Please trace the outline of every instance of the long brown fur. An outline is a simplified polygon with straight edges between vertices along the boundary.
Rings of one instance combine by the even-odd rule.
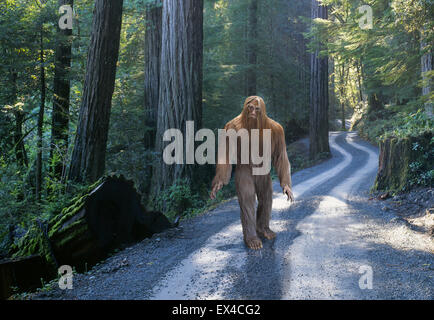
[[[272,194],[272,187],[270,174],[260,176],[252,175],[252,164],[243,164],[238,160],[236,167],[235,180],[238,199],[240,206],[240,213],[244,237],[247,246],[254,249],[259,249],[263,245],[258,235],[263,236],[269,239],[274,238],[275,234],[269,228],[269,221],[271,216]],[[262,135],[263,129],[271,129],[271,141],[272,163],[278,175],[281,187],[292,186],[290,170],[290,164],[287,156],[284,131],[281,125],[267,116],[265,104],[262,98],[258,96],[251,96],[246,99],[241,114],[236,117],[227,123],[224,128],[225,130],[233,129],[237,131],[243,128],[248,130],[255,129],[260,129],[260,141],[262,141]],[[227,150],[225,163],[218,163],[216,166],[216,174],[212,183],[213,188],[218,183],[228,184],[231,176],[232,165],[229,164],[228,153],[228,140],[226,146]],[[260,105],[260,111],[256,119],[249,119],[248,104]],[[258,205],[256,217],[255,216],[255,194],[258,199]],[[238,144],[238,156],[240,153],[240,149]],[[260,154],[263,148],[260,145]]]

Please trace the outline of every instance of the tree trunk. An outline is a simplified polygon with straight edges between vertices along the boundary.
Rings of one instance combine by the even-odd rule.
[[[247,70],[247,96],[257,95],[257,77],[256,73],[257,55],[257,43],[258,39],[257,24],[257,18],[258,0],[251,0],[249,5],[249,9],[248,36],[248,47],[247,51],[248,61],[249,66]]]
[[[15,145],[15,153],[18,165],[28,167],[28,160],[27,153],[25,149],[24,140],[23,142],[24,137],[22,131],[23,124],[24,118],[25,113],[20,109],[14,111],[15,121],[14,143]]]
[[[368,108],[367,113],[369,113],[379,111],[383,109],[383,103],[380,99],[377,93],[370,93],[368,97]]]
[[[416,136],[410,136],[402,138],[389,137],[380,141],[379,146],[380,151],[379,156],[379,166],[373,190],[402,190],[410,188],[419,183],[423,184],[420,178],[423,172],[427,172],[432,169],[432,160],[426,158],[424,149],[427,151],[433,138],[432,132],[426,132]],[[414,163],[419,163],[419,168],[415,169],[410,165]],[[428,186],[432,184],[432,179],[426,181]],[[417,149],[412,148],[416,144],[421,147]]]
[[[342,60],[340,68],[340,87],[339,87],[341,99],[340,103],[341,105],[341,128],[344,132],[346,130],[345,119],[345,105],[346,99],[343,97],[345,97],[346,89],[348,81],[349,69],[345,70],[345,64]]]
[[[37,201],[41,201],[42,183],[42,158],[43,136],[43,124],[45,108],[46,90],[45,70],[44,63],[44,58],[43,35],[43,28],[41,24],[40,37],[40,74],[41,96],[40,109],[39,109],[37,129],[37,138],[38,136],[37,145],[36,170],[36,197]]]
[[[360,62],[356,62],[357,72],[357,80],[359,95],[360,102],[363,102],[362,85],[362,77],[361,68],[361,64]]]
[[[423,83],[422,92],[423,96],[427,97],[427,101],[425,103],[425,111],[429,118],[433,118],[433,104],[432,99],[431,101],[429,97],[431,90],[431,80],[426,76],[426,72],[433,71],[433,56],[431,51],[424,52],[427,46],[426,40],[424,38],[424,32],[422,32],[421,49],[423,53],[421,57],[421,71]]]
[[[178,178],[191,178],[192,172],[192,166],[187,166],[185,160],[180,164],[168,165],[163,162],[162,154],[166,144],[162,139],[165,129],[180,129],[185,138],[186,121],[195,121],[195,128],[201,128],[202,108],[202,71],[203,49],[203,0],[187,0],[183,1],[171,0],[165,0],[163,7],[163,25],[159,99],[156,150],[159,154],[160,163],[155,166],[153,180],[159,183],[154,183],[153,192],[155,194],[169,186]]]
[[[330,78],[329,93],[329,118],[334,120],[338,118],[338,111],[339,103],[336,92],[338,91],[339,87],[338,78],[336,75],[340,76],[339,75],[339,65],[337,65],[337,63],[335,59],[331,58],[328,65],[329,69]]]
[[[92,31],[87,61],[87,67],[83,95],[78,122],[78,126],[76,135],[69,176],[72,181],[95,181],[104,174],[105,166],[105,157],[107,141],[112,97],[114,89],[117,63],[119,50],[123,0],[97,0],[95,4]]]
[[[53,86],[54,92],[53,99],[52,122],[50,157],[51,163],[56,153],[57,159],[52,169],[55,175],[59,178],[63,178],[65,174],[66,162],[66,157],[68,146],[69,113],[70,97],[70,77],[72,36],[72,29],[67,29],[63,30],[58,27],[57,34],[57,41],[55,53],[54,85]],[[58,6],[67,5],[73,6],[73,0],[58,0]]]
[[[248,65],[249,55],[249,39],[248,35],[249,31],[248,32],[249,26],[249,22],[247,18],[243,19],[244,24],[243,25],[243,36],[244,50],[243,55],[244,53],[244,61],[246,65]],[[247,96],[249,92],[248,87],[248,72],[246,71],[242,74],[243,84],[243,91],[244,89],[243,95]]]
[[[25,114],[22,108],[14,108],[15,125],[14,136],[14,149],[17,162],[18,165],[28,167],[28,162],[27,153],[25,149],[24,141],[24,137],[22,131],[24,119]],[[15,105],[17,101],[17,79],[18,75],[15,69],[10,69],[10,82],[12,86],[12,91],[10,101],[11,105]]]
[[[321,153],[330,153],[328,135],[328,109],[329,105],[328,96],[328,57],[319,57],[319,50],[316,50],[311,56],[311,71],[310,94],[310,128],[309,132],[310,146],[310,158],[314,159]],[[312,0],[312,19],[318,18],[327,19],[327,6],[321,6],[317,0]]]
[[[146,21],[147,21],[145,37],[145,98],[145,114],[146,118],[145,127],[146,125],[144,140],[146,150],[155,148],[158,102],[159,98],[160,76],[161,53],[162,39],[162,0],[156,0],[146,6]]]

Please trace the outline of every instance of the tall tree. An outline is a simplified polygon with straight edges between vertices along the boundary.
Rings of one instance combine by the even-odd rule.
[[[155,144],[155,138],[157,122],[157,115],[159,95],[160,79],[161,48],[162,44],[162,0],[156,0],[146,5],[146,20],[145,43],[145,107],[146,125],[144,141],[145,143],[145,149],[154,148]]]
[[[258,22],[257,12],[258,10],[258,0],[250,0],[248,11],[249,20],[248,21],[248,33],[247,58],[249,67],[247,69],[247,95],[249,96],[257,94],[257,74],[256,66],[257,62],[257,52]]]
[[[28,159],[27,154],[24,143],[24,136],[22,131],[25,114],[20,104],[14,108],[13,112],[15,120],[14,141],[14,146],[15,154],[18,165],[23,166],[28,166]],[[13,106],[17,101],[17,81],[18,73],[14,68],[10,68],[9,72],[10,74],[10,84],[12,87],[11,92],[10,101]]]
[[[433,118],[433,103],[432,99],[430,95],[431,94],[432,80],[427,75],[428,73],[433,71],[434,58],[431,49],[428,47],[426,39],[425,30],[421,30],[421,72],[423,83],[422,91],[422,95],[426,98],[425,107],[425,111],[429,118]]]
[[[187,0],[183,1],[173,0],[165,0],[163,6],[163,23],[160,82],[156,146],[156,151],[161,155],[166,144],[162,139],[164,132],[168,129],[180,129],[185,137],[186,129],[186,121],[194,121],[196,129],[201,126],[202,110],[202,70],[203,48],[203,0]],[[154,183],[153,192],[156,193],[170,185],[178,178],[191,177],[192,167],[186,165],[184,160],[183,164],[170,165],[164,164],[162,155],[154,171],[154,179],[160,183]]]
[[[330,152],[328,136],[328,109],[329,105],[328,80],[328,57],[326,56],[320,55],[320,48],[316,48],[314,52],[311,55],[311,69],[310,92],[310,127],[309,131],[310,149],[309,151],[311,160],[315,158],[321,153],[326,152]],[[328,19],[327,6],[322,5],[316,0],[312,0],[312,8],[311,15],[312,19],[320,18],[321,19]]]
[[[40,79],[41,93],[40,107],[38,115],[37,132],[37,145],[36,168],[36,179],[35,183],[36,191],[36,197],[39,202],[41,198],[42,188],[42,169],[43,133],[43,123],[45,110],[46,90],[46,79],[44,63],[44,45],[43,40],[44,36],[43,29],[43,24],[41,21],[40,32]]]
[[[55,52],[55,57],[54,82],[53,89],[54,93],[53,98],[52,123],[51,139],[50,160],[57,154],[62,158],[54,163],[53,171],[57,177],[61,177],[65,172],[66,163],[65,162],[65,156],[67,152],[68,146],[69,107],[70,103],[70,71],[71,61],[72,29],[67,28],[62,30],[58,26],[57,35],[57,40]],[[73,6],[73,0],[58,0],[59,7],[65,5]]]
[[[120,40],[120,34],[122,22],[122,10],[123,0],[96,0],[92,25],[92,31],[87,61],[86,75],[83,94],[79,116],[77,130],[69,175],[70,179],[76,181],[96,181],[104,172],[108,132],[112,97],[114,89],[116,72],[116,64],[118,59]]]

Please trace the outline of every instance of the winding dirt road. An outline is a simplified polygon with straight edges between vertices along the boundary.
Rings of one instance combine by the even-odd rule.
[[[264,241],[264,248],[258,251],[248,250],[243,243],[238,204],[236,199],[229,201],[208,213],[182,223],[180,227],[137,244],[113,256],[87,274],[74,276],[74,290],[55,290],[47,296],[42,295],[35,298],[64,299],[433,299],[434,281],[434,242],[428,235],[411,230],[391,212],[383,212],[379,204],[369,200],[369,189],[374,181],[378,163],[378,149],[360,139],[355,132],[332,132],[329,137],[333,157],[317,166],[293,174],[293,188],[296,200],[292,205],[281,192],[278,182],[274,182],[274,196],[271,229],[277,232],[276,240]]]

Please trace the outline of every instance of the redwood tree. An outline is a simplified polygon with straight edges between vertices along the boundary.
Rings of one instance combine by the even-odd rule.
[[[186,121],[194,121],[196,129],[201,126],[202,108],[202,71],[203,49],[203,0],[187,0],[183,1],[173,0],[163,0],[163,23],[159,97],[156,145],[159,161],[154,170],[154,181],[159,181],[152,186],[154,193],[171,185],[178,178],[191,177],[193,167],[184,164],[168,165],[164,163],[162,154],[167,142],[163,142],[162,138],[165,131],[170,128],[182,130],[185,138],[185,129]]]
[[[328,82],[328,57],[320,55],[320,48],[317,48],[311,55],[310,105],[310,128],[309,132],[310,148],[310,158],[313,159],[317,157],[319,153],[330,152],[328,136],[328,109],[329,105]],[[328,19],[327,6],[323,6],[316,0],[312,0],[312,8],[311,15],[312,19],[320,18],[323,19]]]
[[[70,74],[71,58],[72,30],[67,28],[63,30],[58,27],[57,34],[57,40],[55,52],[55,61],[53,95],[52,126],[51,137],[50,159],[52,159],[56,153],[63,157],[66,155],[68,147],[69,110],[70,100]],[[65,170],[65,163],[63,158],[62,161],[57,161],[54,166],[53,171],[57,177],[61,177]],[[63,5],[69,5],[73,8],[73,0],[58,0],[59,7]]]
[[[247,96],[256,95],[257,93],[257,73],[256,69],[257,59],[257,52],[258,48],[257,44],[258,38],[258,31],[257,33],[258,25],[258,19],[257,15],[258,7],[258,0],[250,0],[248,11],[248,29],[247,34],[248,34],[247,57],[249,67],[247,70],[247,75],[246,79],[247,83],[246,85],[247,91]]]
[[[123,0],[96,0],[95,5],[91,37],[87,61],[87,66],[83,94],[79,116],[77,130],[69,175],[70,179],[76,181],[86,181],[91,182],[96,180],[104,173],[106,148],[108,133],[112,96],[114,89],[117,63],[119,50]]]
[[[44,64],[44,47],[43,38],[44,34],[43,29],[43,25],[41,22],[40,31],[40,84],[41,88],[40,95],[40,106],[38,114],[37,129],[37,144],[36,167],[35,188],[36,198],[39,202],[41,200],[42,186],[42,170],[43,162],[42,164],[43,141],[43,122],[45,110],[46,92],[46,76]]]
[[[154,148],[155,144],[155,138],[157,123],[157,113],[159,96],[160,74],[162,35],[162,0],[156,0],[146,5],[146,22],[145,45],[145,107],[146,125],[144,141],[145,143],[145,149]]]

